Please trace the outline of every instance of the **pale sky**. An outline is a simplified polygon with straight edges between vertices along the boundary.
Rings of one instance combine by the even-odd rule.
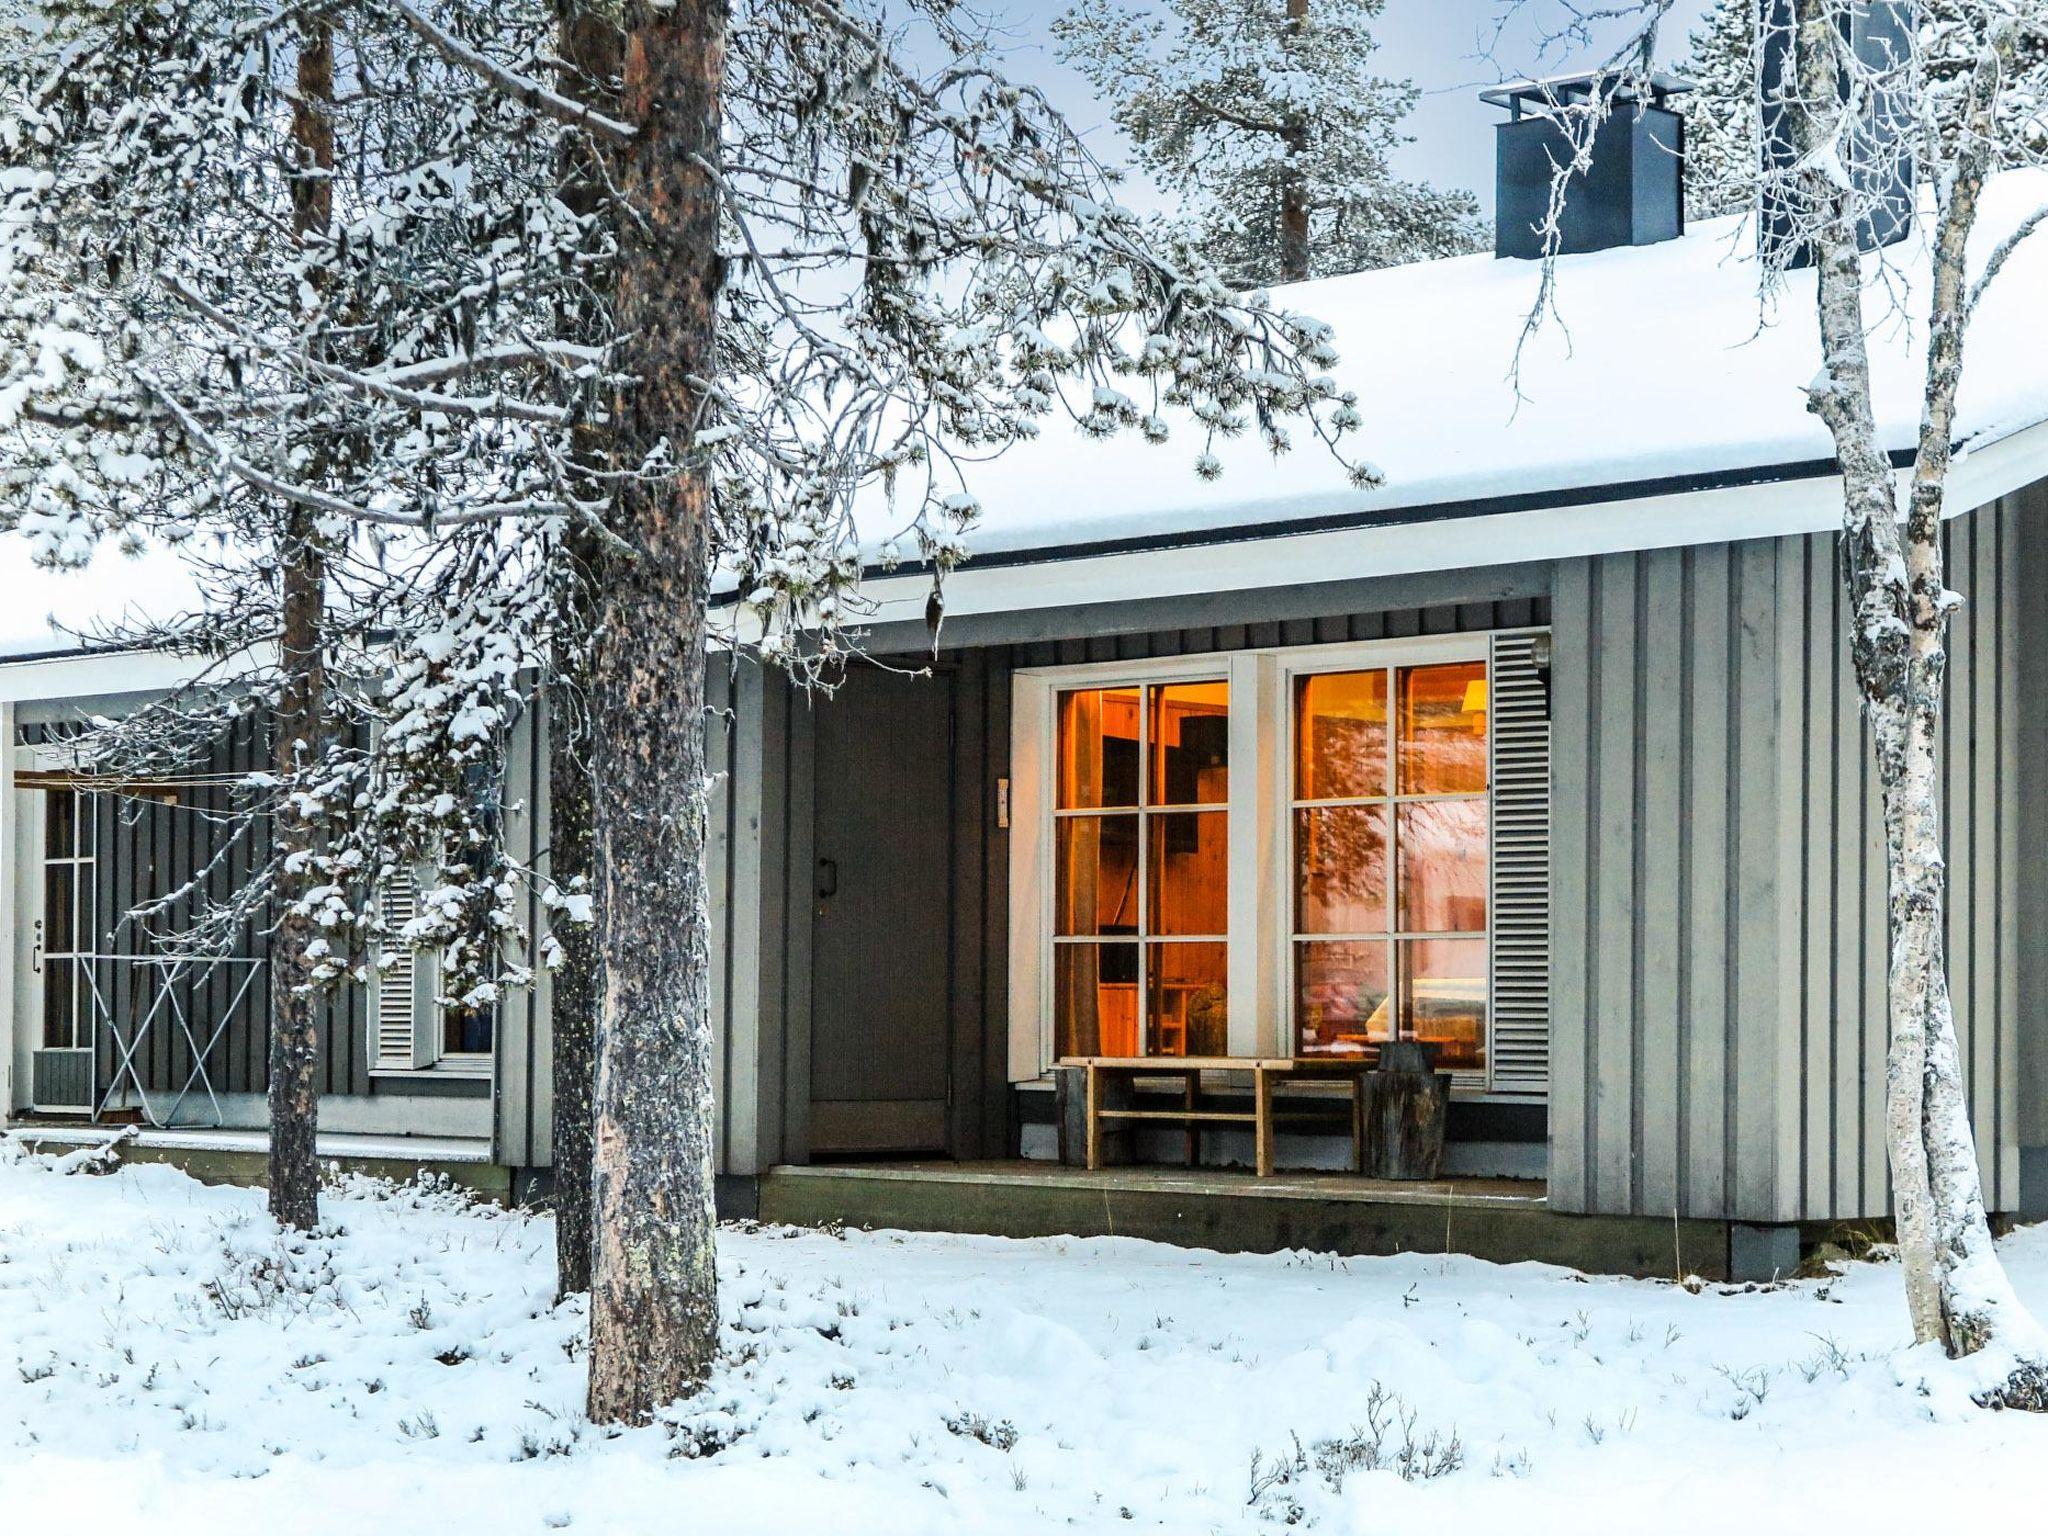
[[[1542,27],[1563,13],[1556,0],[1390,0],[1373,31],[1379,46],[1373,66],[1383,76],[1412,79],[1424,94],[1404,126],[1416,137],[1397,162],[1404,175],[1473,191],[1490,210],[1493,168],[1493,125],[1503,114],[1477,101],[1478,89],[1504,78],[1569,69],[1581,60],[1536,55]],[[1057,61],[1048,27],[1071,0],[979,0],[978,10],[999,19],[1016,42],[1007,59],[1012,77],[1038,85],[1117,164],[1128,164],[1102,106],[1095,101],[1085,81]],[[1684,51],[1684,34],[1709,7],[1710,0],[1680,0],[1660,37],[1659,56],[1668,63]],[[1501,16],[1511,12],[1507,33],[1491,59],[1485,53]],[[1148,205],[1141,189],[1134,189],[1133,206]]]

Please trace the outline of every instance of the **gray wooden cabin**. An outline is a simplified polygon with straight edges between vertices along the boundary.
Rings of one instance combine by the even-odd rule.
[[[826,696],[751,662],[713,664],[713,865],[720,1189],[734,1213],[758,1209],[763,1177],[777,1167],[893,1160],[1052,1160],[1057,1147],[1052,1076],[1035,1059],[1036,1025],[1014,1018],[1013,851],[1024,834],[1015,712],[1020,679],[1144,675],[1152,665],[1226,675],[1249,658],[1406,656],[1469,641],[1503,685],[1539,635],[1549,642],[1537,696],[1547,748],[1540,987],[1523,991],[1516,1073],[1504,1083],[1462,1073],[1451,1117],[1450,1172],[1536,1180],[1552,1211],[1782,1229],[1882,1218],[1883,884],[1869,752],[1846,667],[1832,535],[1809,533],[1127,602],[959,615],[932,650],[920,621],[878,621],[867,663]],[[1945,765],[1951,861],[1951,967],[1990,1204],[2033,1215],[2048,1205],[2048,1031],[2032,999],[2048,953],[2040,844],[2048,636],[2048,486],[2035,482],[1950,522],[1951,581],[1968,599],[1954,634]],[[547,988],[509,1000],[482,1059],[435,1052],[430,978],[404,974],[338,1001],[323,1038],[323,1126],[436,1164],[454,1143],[513,1187],[544,1188],[549,1138]],[[117,923],[122,902],[178,884],[208,860],[205,810],[226,791],[200,784],[168,798],[93,796],[92,928],[116,938],[92,963],[116,1028],[91,1033],[94,1086],[139,1089],[187,1130],[261,1126],[263,995],[226,971],[184,980],[179,1005],[197,1040],[158,1026],[117,1084],[145,990],[124,960],[148,949]],[[135,695],[61,693],[54,676],[102,677],[111,657],[0,664],[0,682],[37,672],[40,695],[2,704],[16,746],[6,801],[14,1025],[9,1111],[34,1111],[50,974],[50,781],[30,788],[52,727]],[[544,721],[521,730],[507,792],[509,835],[545,847]],[[1339,1137],[1283,1134],[1282,1164],[1335,1166]],[[1244,1144],[1210,1132],[1204,1161],[1243,1165]],[[254,737],[222,744],[223,772],[256,762]],[[1509,959],[1494,953],[1488,974],[1499,997]],[[953,1208],[960,1227],[983,1219],[964,1198]],[[194,1043],[206,1046],[208,1073],[193,1083]]]
[[[957,622],[922,676],[858,666],[829,700],[744,664],[730,684],[712,854],[721,960],[713,979],[724,1066],[719,1143],[725,1173],[739,1181],[816,1156],[888,1152],[983,1160],[1053,1152],[1051,1079],[1012,1070],[1023,1025],[1010,1016],[1012,803],[1014,679],[1021,670],[1260,652],[1449,635],[1546,634],[1549,808],[1547,961],[1542,1081],[1495,1092],[1476,1082],[1453,1099],[1451,1170],[1540,1177],[1556,1211],[1779,1224],[1883,1218],[1884,879],[1873,769],[1842,641],[1843,608],[1832,535],[1816,533],[1034,614]],[[1951,878],[1950,965],[1990,1205],[2007,1212],[2048,1209],[2048,1026],[2036,999],[2047,950],[2042,714],[2027,705],[2048,683],[2048,487],[2037,483],[1950,523],[1951,582],[1968,598],[1954,635],[1944,764]],[[1304,1137],[1297,1156],[1328,1159]]]
[[[1439,1247],[1666,1272],[1674,1241],[1707,1272],[1772,1272],[1828,1225],[1883,1220],[1884,881],[1870,753],[1847,664],[1834,536],[1841,500],[1825,434],[1801,407],[1816,358],[1795,275],[1772,327],[1757,327],[1756,273],[1732,221],[1685,233],[1674,208],[1625,207],[1589,224],[1557,275],[1571,340],[1550,328],[1521,352],[1520,402],[1503,378],[1537,280],[1531,263],[1477,256],[1305,285],[1287,301],[1331,321],[1386,486],[1361,492],[1312,444],[1276,462],[1251,443],[1222,444],[1223,478],[1197,482],[1189,444],[1096,443],[1058,429],[981,470],[973,558],[946,577],[939,632],[926,628],[931,573],[896,564],[870,572],[864,659],[828,694],[744,659],[713,661],[711,870],[720,1196],[732,1213],[1021,1232],[1118,1230],[1237,1246]],[[1949,581],[1967,600],[1953,629],[1943,761],[1950,862],[1949,960],[1989,1205],[2002,1214],[2048,1215],[2048,826],[2048,371],[2037,354],[2048,254],[2022,243],[1975,320],[1950,493]],[[204,865],[203,786],[90,814],[92,850],[54,827],[51,728],[177,682],[168,659],[74,652],[0,659],[0,851],[12,1033],[0,1095],[13,1117],[149,1098],[148,1116],[257,1134],[262,1006],[219,976],[177,980],[178,1018],[134,1055],[134,955],[96,947],[122,898]],[[1326,1171],[1312,1180],[1085,1178],[1059,1167],[1058,1061],[1079,1051],[1266,1055],[1364,1050],[1402,1034],[1435,1040],[1454,1076],[1445,1186],[1404,1201],[1338,1176],[1344,1138],[1313,1126],[1281,1135],[1280,1165]],[[496,1170],[504,1190],[543,1189],[550,1156],[548,987],[505,1006],[484,1038],[448,1034],[426,971],[340,1000],[325,1033],[323,1123],[338,1135]],[[545,719],[523,728],[506,780],[507,836],[546,849]],[[1880,426],[1898,456],[1920,414],[1909,334],[1898,326],[1874,340]],[[1986,189],[1987,235],[2048,194],[2040,173],[2011,173]],[[1673,199],[1678,183],[1595,177],[1589,198]],[[1205,1164],[1248,1164],[1242,1136],[1204,1132]],[[111,1023],[51,990],[88,975]],[[1137,1139],[1140,1162],[1182,1157],[1179,1133]],[[55,950],[52,902],[76,908]]]
[[[1845,650],[1832,444],[1803,404],[1817,358],[1809,278],[1793,273],[1761,327],[1753,225],[1726,219],[1687,232],[1671,176],[1589,176],[1575,186],[1555,292],[1568,326],[1516,344],[1538,285],[1524,232],[1501,225],[1498,253],[1301,285],[1286,302],[1331,321],[1386,487],[1345,490],[1311,445],[1277,461],[1238,443],[1213,485],[1186,476],[1179,453],[1058,430],[981,470],[982,524],[929,632],[930,573],[893,566],[870,572],[869,657],[827,698],[745,663],[718,676],[715,1004],[723,1041],[719,1146],[729,1194],[769,1210],[1032,1230],[1155,1230],[1223,1244],[1240,1236],[1214,1221],[1086,1216],[1099,1187],[1038,1207],[985,1181],[914,1199],[915,1167],[835,1200],[774,1170],[865,1157],[1053,1160],[1060,1152],[1057,1062],[1074,1054],[1342,1051],[1407,1032],[1435,1037],[1455,1075],[1446,1169],[1458,1179],[1530,1181],[1546,1217],[1583,1216],[1635,1234],[1616,1266],[1668,1271],[1674,1234],[1720,1247],[1725,1270],[1769,1274],[1829,1225],[1884,1220],[1884,873],[1871,757]],[[2042,691],[2048,680],[2048,374],[2035,339],[2048,298],[2048,255],[2023,242],[1974,322],[1948,528],[1949,582],[1967,599],[1953,629],[1943,761],[1950,882],[1949,963],[1988,1198],[1996,1212],[2048,1214],[2048,1015],[2043,1014]],[[1430,687],[1486,741],[1484,775],[1318,788],[1325,741],[1376,739],[1408,751],[1409,703],[1316,713],[1313,683],[1381,700]],[[1879,426],[1896,465],[1909,463],[1921,388],[1910,323],[1873,338]],[[1116,753],[1145,765],[1201,736],[1210,756],[1108,799],[1110,701],[1136,719]],[[1376,893],[1361,907],[1318,828],[1385,813],[1395,850],[1353,851]],[[1300,1220],[1267,1222],[1256,1242],[1352,1241],[1314,1212],[1347,1196],[1328,1183],[1302,1187]],[[1987,188],[1984,238],[2019,224],[2048,191],[2035,172]],[[1282,1164],[1337,1167],[1342,1141],[1313,1131],[1281,1137]],[[1205,1161],[1249,1163],[1244,1137],[1205,1130]],[[1136,1138],[1140,1162],[1186,1155],[1177,1130]],[[1661,97],[1595,161],[1670,118]],[[1169,870],[1174,840],[1214,888],[1206,895]],[[1359,1248],[1446,1238],[1395,1223]],[[1486,1252],[1571,1252],[1491,1231]],[[1110,922],[1099,896],[1121,882],[1141,899]],[[1517,110],[1502,151],[1548,128]]]

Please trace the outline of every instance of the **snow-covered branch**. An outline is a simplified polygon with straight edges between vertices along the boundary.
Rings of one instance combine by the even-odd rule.
[[[638,130],[631,124],[614,119],[554,90],[531,76],[520,72],[465,42],[427,17],[411,0],[390,0],[396,11],[421,39],[449,63],[472,72],[515,101],[542,112],[567,125],[582,128],[611,141],[622,143],[632,140]]]

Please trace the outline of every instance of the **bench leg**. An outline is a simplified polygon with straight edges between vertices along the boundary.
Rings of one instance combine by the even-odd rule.
[[[1086,1131],[1086,1166],[1091,1172],[1100,1169],[1099,1069],[1092,1063],[1086,1067],[1085,1109]]]
[[[1263,1068],[1254,1068],[1256,1166],[1257,1177],[1270,1177],[1274,1170],[1274,1135],[1272,1119],[1272,1094],[1270,1077]]]

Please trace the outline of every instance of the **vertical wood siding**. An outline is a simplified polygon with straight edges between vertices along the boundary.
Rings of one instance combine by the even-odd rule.
[[[2010,811],[2001,846],[2015,872],[2026,871],[2026,883],[2020,887],[2013,953],[2005,969],[2012,988],[2018,1038],[2018,1069],[2011,1074],[2012,1116],[2018,1146],[2031,1150],[2028,1186],[2020,1206],[2031,1216],[2048,1215],[2048,1191],[2033,1181],[2048,1174],[2048,899],[2044,899],[2040,872],[2048,862],[2048,688],[2048,540],[2040,531],[2048,513],[2048,489],[2037,486],[2015,499],[2022,531],[2008,577],[2019,668],[2002,702],[2012,711],[2013,772]]]
[[[519,1169],[551,1164],[552,1033],[548,1023],[549,973],[534,958],[537,976],[532,986],[504,993],[493,1034],[493,1157],[496,1162]],[[503,828],[509,855],[517,862],[534,865],[543,876],[548,868],[549,835],[547,777],[550,747],[548,713],[544,699],[537,699],[515,724],[509,736],[502,799],[505,809]],[[536,942],[547,926],[537,891],[529,884],[520,918]]]
[[[1778,1221],[1882,1216],[1889,1210],[1883,1140],[1884,868],[1874,769],[1846,654],[1843,604],[1832,534],[1607,556],[1559,563],[1554,590],[1551,1198],[1561,1209]],[[1947,531],[1951,584],[1968,600],[1954,627],[1943,753],[1944,811],[1950,858],[1949,968],[1990,1205],[2009,1209],[2017,1195],[2018,874],[2019,505],[2008,501],[1953,520]]]

